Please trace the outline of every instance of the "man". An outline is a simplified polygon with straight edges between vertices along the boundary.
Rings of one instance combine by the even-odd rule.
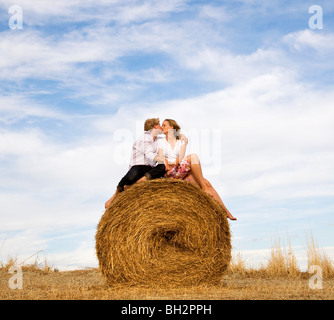
[[[106,209],[110,206],[117,194],[123,191],[125,186],[129,186],[137,182],[142,182],[146,180],[154,179],[163,177],[166,172],[166,168],[165,164],[167,160],[158,156],[158,149],[156,143],[157,136],[163,132],[158,118],[154,118],[152,119],[146,119],[144,126],[144,133],[133,145],[129,171],[127,173],[119,182],[115,193],[105,204]]]

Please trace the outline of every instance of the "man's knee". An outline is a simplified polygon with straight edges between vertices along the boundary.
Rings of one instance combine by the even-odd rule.
[[[145,177],[149,180],[153,179],[162,178],[166,172],[166,168],[164,164],[159,164],[150,171],[146,173],[145,172]]]
[[[126,183],[130,185],[136,182],[140,177],[137,172],[131,171],[133,172],[129,172],[126,176],[126,181],[129,183]]]
[[[164,164],[159,164],[155,167],[161,171],[165,170],[166,168]]]
[[[166,166],[163,164],[158,164],[157,167],[156,167],[161,176],[162,177],[166,172]]]
[[[117,188],[119,191],[123,191],[124,189],[124,185],[131,185],[141,178],[140,174],[139,176],[139,171],[134,167],[132,167],[122,179],[119,184]]]

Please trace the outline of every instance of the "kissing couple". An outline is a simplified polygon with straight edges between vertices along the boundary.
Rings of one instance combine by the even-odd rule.
[[[112,197],[104,204],[107,210],[116,196],[126,188],[134,184],[148,180],[160,178],[181,179],[197,185],[205,192],[219,202],[226,211],[227,217],[231,220],[236,220],[225,206],[219,195],[208,180],[203,177],[200,161],[196,153],[191,154],[186,156],[186,150],[188,142],[187,137],[180,133],[181,129],[175,120],[169,119],[165,119],[161,126],[159,118],[154,118],[145,120],[144,129],[144,134],[137,140],[133,144],[129,170],[117,185],[116,191]],[[160,137],[159,134],[164,134],[164,137]]]

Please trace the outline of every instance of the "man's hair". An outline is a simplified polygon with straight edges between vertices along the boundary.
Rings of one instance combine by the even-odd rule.
[[[159,118],[151,118],[153,119],[148,119],[145,121],[144,128],[145,131],[149,131],[153,129],[155,125],[159,125],[160,121]]]

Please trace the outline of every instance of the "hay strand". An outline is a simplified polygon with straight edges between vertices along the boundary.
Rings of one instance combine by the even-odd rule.
[[[160,286],[193,285],[218,282],[229,264],[231,257],[230,230],[225,211],[218,203],[196,186],[184,181],[168,179],[157,179],[134,185],[117,196],[110,207],[106,211],[99,222],[96,234],[96,251],[99,262],[100,271],[110,285],[118,283],[139,284],[144,284]]]

